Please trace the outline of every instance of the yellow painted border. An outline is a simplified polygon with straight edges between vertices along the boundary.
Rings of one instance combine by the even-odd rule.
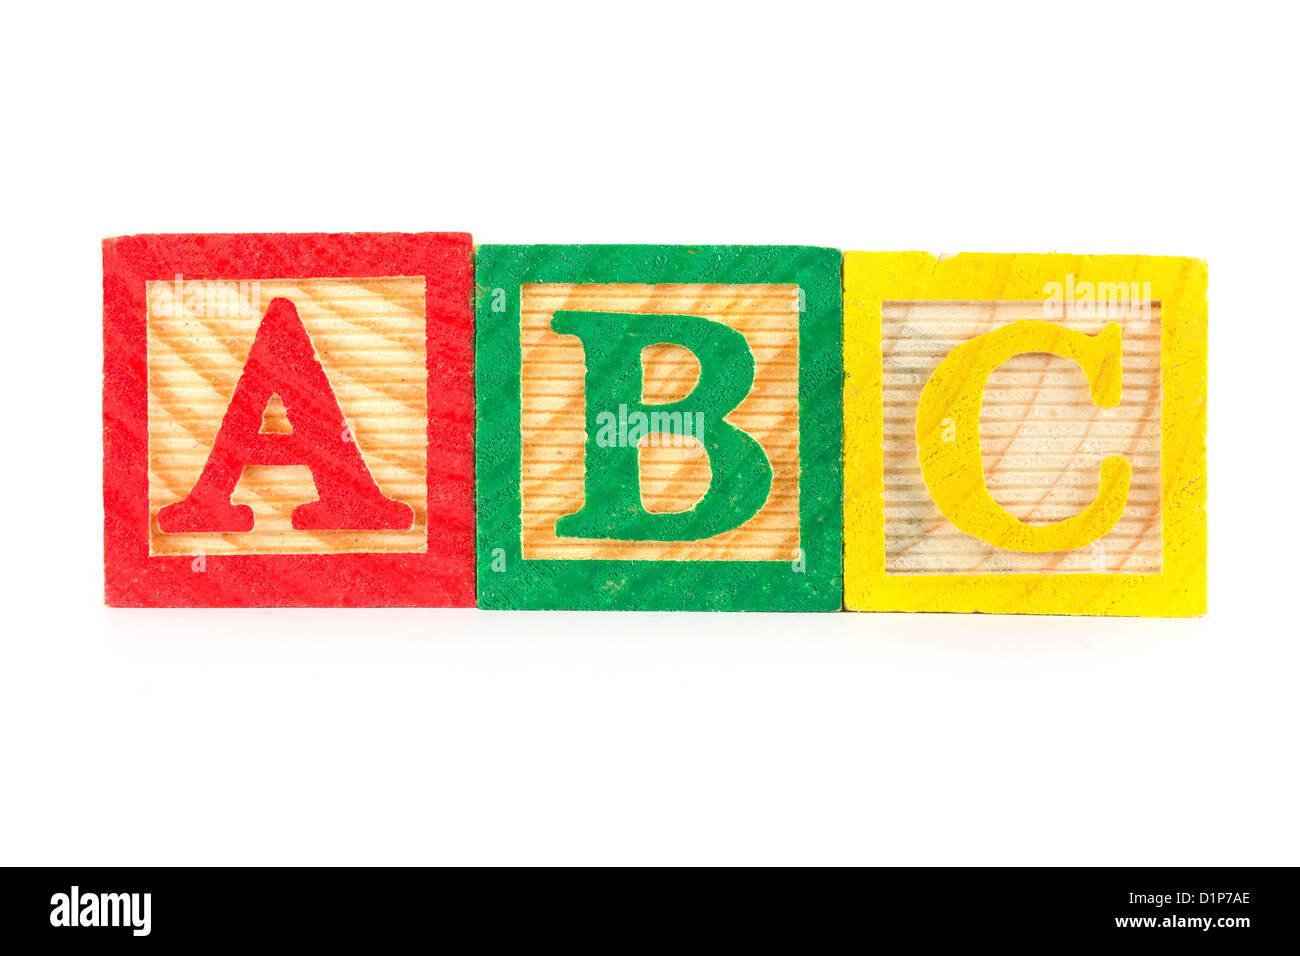
[[[1180,617],[1205,614],[1207,585],[1206,463],[1207,267],[1203,260],[1171,257],[969,253],[943,259],[921,252],[887,253],[849,252],[844,255],[845,606],[854,611],[936,611]],[[1046,300],[1045,285],[1064,281],[1068,273],[1079,282],[1150,282],[1152,299],[1161,302],[1161,463],[1163,558],[1160,574],[1065,574],[889,575],[885,573],[883,437],[882,303],[897,300]]]

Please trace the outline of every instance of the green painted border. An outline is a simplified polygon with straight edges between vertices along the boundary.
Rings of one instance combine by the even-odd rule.
[[[842,253],[837,249],[793,246],[485,245],[476,249],[476,467],[478,607],[492,609],[839,611],[843,603],[842,506]],[[544,282],[631,283],[795,283],[804,291],[806,307],[800,321],[800,526],[806,569],[800,574],[788,562],[523,560],[521,555],[520,286]],[[504,550],[505,571],[492,571],[496,549]],[[504,290],[504,310],[492,311],[502,300],[493,290]]]

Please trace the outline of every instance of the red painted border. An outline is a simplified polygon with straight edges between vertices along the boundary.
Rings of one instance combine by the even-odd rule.
[[[473,247],[470,235],[458,233],[352,233],[348,234],[192,234],[130,236],[104,240],[104,378],[103,387],[105,558],[105,601],[111,606],[473,606],[475,598],[473,474]],[[332,277],[423,276],[426,281],[428,449],[428,552],[419,554],[207,555],[205,572],[192,571],[190,556],[150,556],[147,443],[147,356],[145,281],[173,279],[177,273],[193,279],[256,279]]]

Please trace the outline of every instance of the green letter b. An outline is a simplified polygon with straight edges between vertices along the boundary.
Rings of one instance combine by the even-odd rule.
[[[754,381],[754,356],[743,334],[729,327],[699,316],[567,311],[556,311],[550,324],[555,333],[578,336],[585,352],[586,441],[585,500],[582,509],[555,522],[558,537],[664,541],[703,540],[736,528],[755,516],[769,497],[773,470],[760,443],[723,419],[747,397]],[[689,422],[703,423],[696,437],[708,455],[712,476],[706,494],[689,510],[673,513],[647,512],[641,498],[637,441],[598,441],[600,414],[624,414],[654,416],[657,434],[690,435]],[[648,406],[642,402],[642,349],[661,343],[683,346],[694,354],[700,365],[699,379],[688,396],[676,402]]]

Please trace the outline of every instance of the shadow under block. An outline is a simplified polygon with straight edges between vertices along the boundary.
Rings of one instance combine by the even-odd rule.
[[[838,611],[842,605],[841,357],[840,255],[837,250],[801,247],[573,246],[482,246],[476,255],[478,596],[481,608]]]
[[[473,507],[472,242],[466,234],[299,234],[141,235],[104,240],[104,482],[106,602],[117,606],[472,606],[474,602]]]
[[[1206,610],[1206,457],[1207,269],[1202,260],[1171,257],[967,254],[940,260],[928,253],[846,253],[844,262],[845,414],[845,605],[858,611],[938,611],[1192,617]]]

